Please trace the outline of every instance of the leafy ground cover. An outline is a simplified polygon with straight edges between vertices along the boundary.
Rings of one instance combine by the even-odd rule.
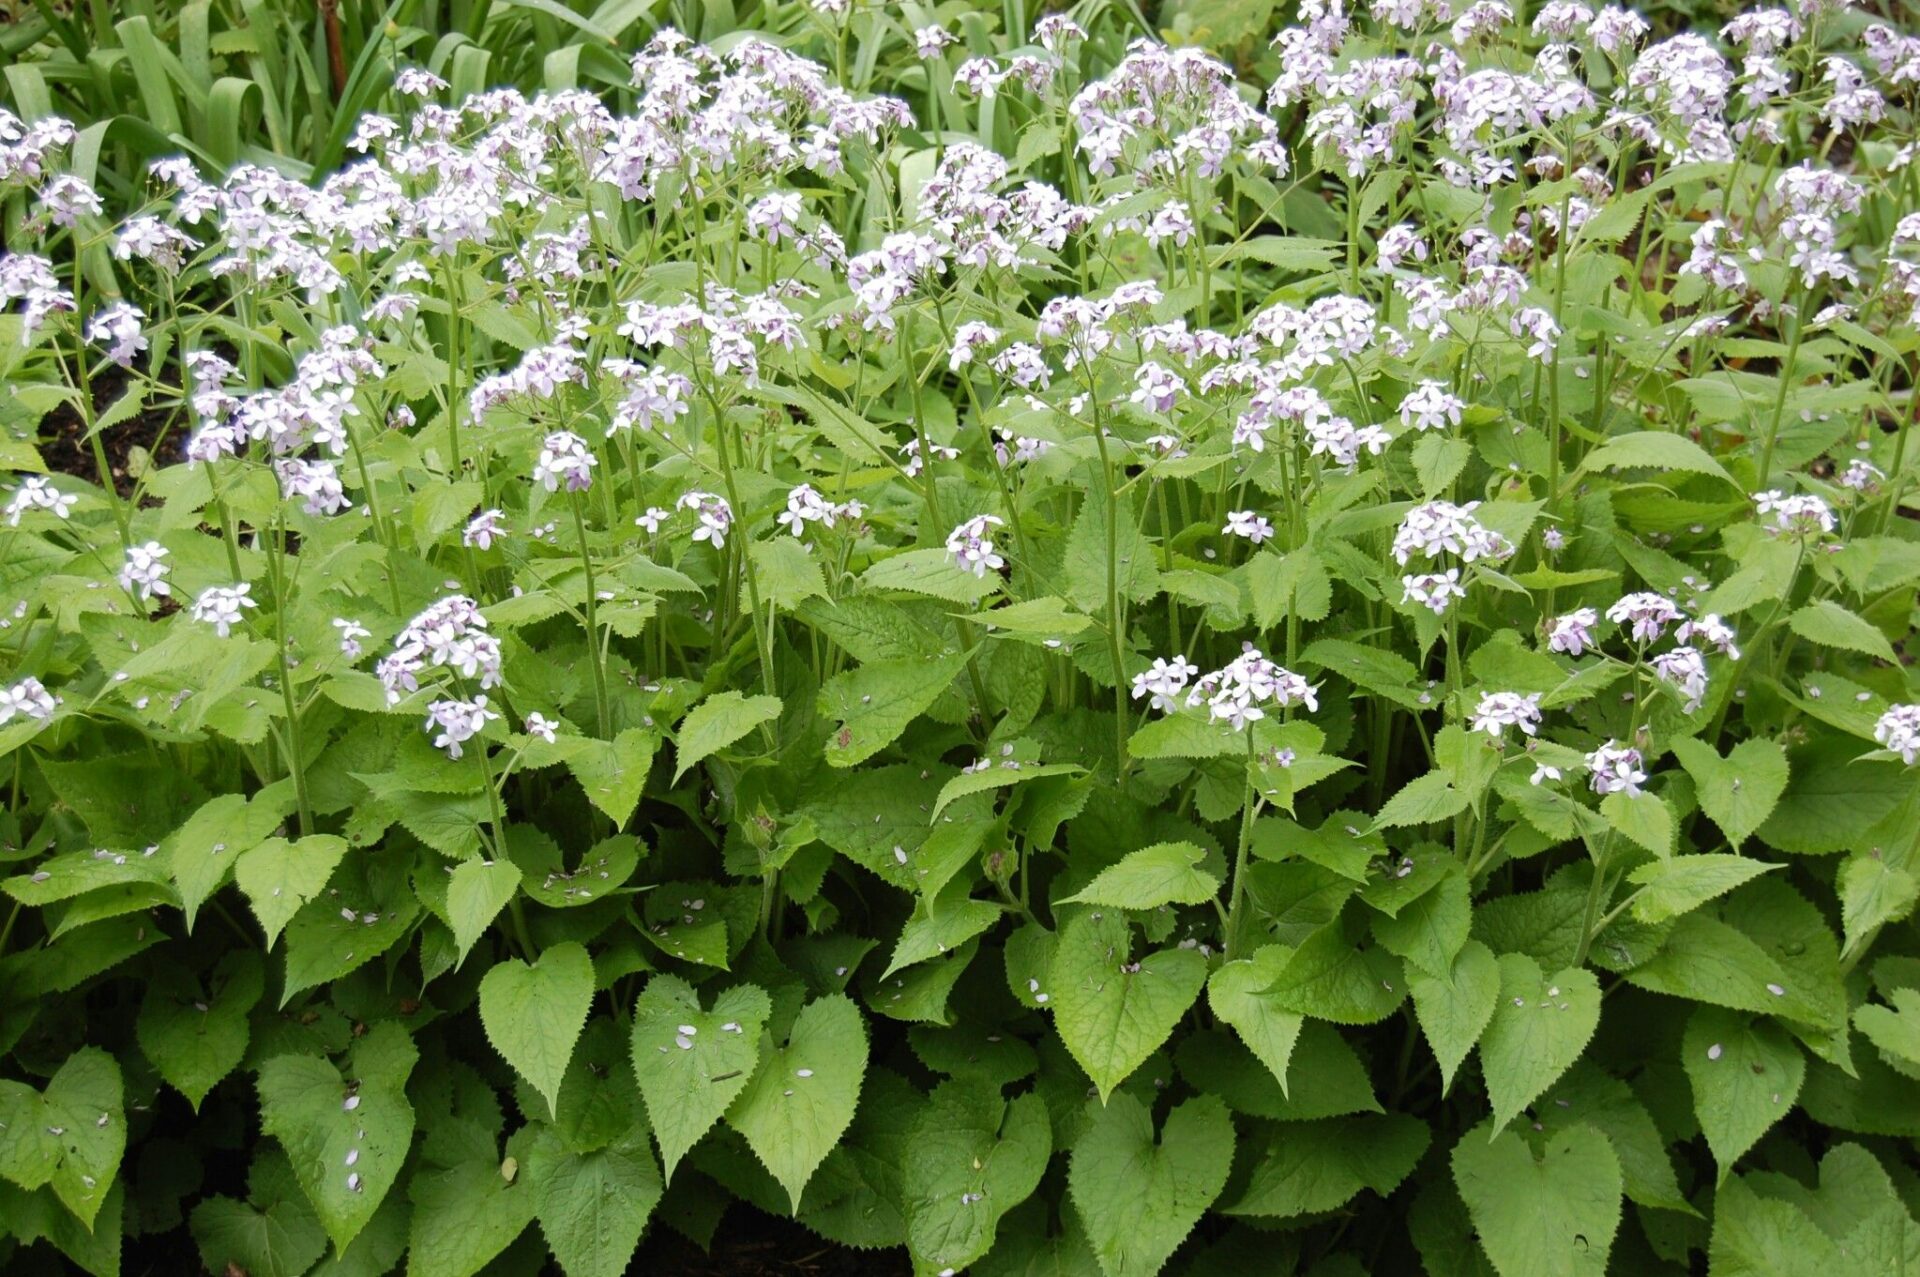
[[[50,6],[10,38],[0,268],[0,461],[17,474],[0,516],[0,1258],[11,1271],[133,1272],[194,1257],[211,1273],[617,1274],[819,1238],[816,1270],[986,1274],[1895,1272],[1918,1263],[1920,692],[1911,664],[1920,539],[1912,515],[1920,230],[1912,165],[1920,37],[1830,1],[1659,26],[1625,9],[1386,0],[1358,14],[1312,4],[1275,32],[1271,5],[1112,6],[534,5],[317,10],[265,41],[270,5],[70,16]]]

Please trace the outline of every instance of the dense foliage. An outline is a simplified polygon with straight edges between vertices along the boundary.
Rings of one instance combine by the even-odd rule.
[[[708,1241],[732,1199],[935,1273],[1889,1273],[1920,1266],[1919,681],[1908,665],[1920,569],[1909,440],[1920,339],[1920,216],[1914,167],[1920,38],[1830,0],[1668,36],[1622,8],[1378,0],[1362,14],[1308,0],[1293,27],[1236,43],[1251,5],[1189,4],[1152,40],[1132,9],[766,4],[761,34],[687,5],[521,6],[576,35],[630,32],[626,85],[583,91],[609,46],[547,58],[548,91],[489,90],[473,43],[396,27],[354,47],[354,109],[248,131],[244,86],[217,147],[197,137],[230,80],[154,41],[103,60],[184,109],[154,136],[53,113],[59,47],[8,69],[18,113],[1,113],[0,462],[18,472],[0,530],[0,1263],[117,1272],[192,1253],[214,1274],[623,1272],[650,1225]],[[318,72],[298,36],[271,55],[255,29],[219,54]],[[1237,67],[1190,42],[1228,31]]]

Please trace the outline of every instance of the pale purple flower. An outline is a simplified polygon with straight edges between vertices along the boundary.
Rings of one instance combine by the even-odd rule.
[[[1318,711],[1317,689],[1300,676],[1270,660],[1251,644],[1243,644],[1242,654],[1222,668],[1199,678],[1187,693],[1186,704],[1190,707],[1206,706],[1211,720],[1228,722],[1236,731],[1245,729],[1248,724],[1265,717],[1264,705],[1287,707],[1300,702],[1310,711]]]
[[[244,582],[233,586],[215,586],[202,591],[191,606],[191,619],[214,626],[219,638],[228,638],[233,627],[242,621],[244,609],[257,608],[258,604],[250,597],[250,584]]]
[[[695,511],[697,523],[691,539],[695,542],[708,542],[716,551],[724,547],[734,516],[730,505],[725,499],[714,494],[697,491],[689,491],[681,496],[676,504],[678,509]]]
[[[38,475],[27,475],[10,498],[5,512],[9,526],[18,527],[25,512],[36,509],[46,510],[63,520],[67,519],[79,499],[73,494],[60,492],[46,479]]]
[[[1787,494],[1777,490],[1767,490],[1754,495],[1753,499],[1758,513],[1772,517],[1764,526],[1776,537],[1813,538],[1834,533],[1838,524],[1831,508],[1822,498],[1812,494]]]
[[[1911,766],[1920,755],[1920,704],[1899,704],[1891,707],[1878,718],[1873,729],[1874,739],[1884,747],[1900,756],[1905,764]]]
[[[1460,585],[1460,570],[1451,568],[1439,573],[1415,574],[1402,576],[1403,602],[1412,602],[1428,608],[1437,615],[1444,614],[1453,600],[1465,598],[1465,589]]]
[[[144,315],[140,309],[125,302],[116,302],[97,311],[88,322],[86,337],[91,344],[107,346],[106,355],[108,361],[124,368],[131,368],[134,358],[149,346],[141,325]]]
[[[496,539],[502,539],[508,534],[502,524],[505,516],[502,510],[495,508],[482,511],[471,518],[462,532],[462,545],[488,551]]]
[[[978,514],[966,520],[952,530],[946,539],[945,546],[957,568],[982,578],[990,571],[998,571],[1005,566],[1004,558],[996,553],[991,529],[1003,524],[1003,519],[989,514]]]
[[[1275,535],[1271,521],[1251,510],[1229,511],[1222,534],[1244,538],[1256,545],[1261,544]]]
[[[168,549],[155,540],[127,547],[123,564],[117,578],[123,589],[137,594],[142,601],[149,601],[157,596],[166,597],[172,593],[167,577],[171,568],[163,561],[171,554]]]
[[[1538,693],[1488,692],[1482,694],[1471,718],[1471,730],[1482,731],[1496,739],[1502,737],[1507,726],[1518,727],[1525,736],[1535,736],[1542,717],[1539,704],[1543,696]]]
[[[599,461],[583,439],[569,431],[556,431],[547,435],[531,476],[549,492],[556,491],[563,483],[570,493],[586,491],[592,484],[592,471]]]
[[[1156,657],[1149,669],[1135,675],[1132,681],[1131,695],[1134,700],[1150,695],[1150,708],[1159,712],[1171,712],[1177,708],[1176,697],[1185,690],[1192,677],[1199,672],[1199,668],[1186,661],[1184,655],[1176,655],[1171,661]]]
[[[1594,609],[1584,607],[1552,619],[1547,626],[1549,649],[1578,658],[1587,650],[1597,646],[1591,630],[1600,620]]]
[[[1664,596],[1653,592],[1636,592],[1624,596],[1606,610],[1607,619],[1615,623],[1630,626],[1632,639],[1637,643],[1646,644],[1656,641],[1663,635],[1668,624],[1684,620],[1684,614]]]
[[[331,623],[338,633],[339,650],[350,661],[357,661],[364,652],[360,640],[371,637],[371,631],[354,618],[334,618]]]
[[[1739,660],[1741,653],[1736,643],[1737,635],[1734,629],[1728,625],[1716,614],[1709,613],[1697,618],[1684,621],[1677,627],[1675,634],[1676,642],[1689,645],[1697,638],[1733,660]]]
[[[528,735],[537,737],[548,743],[554,743],[558,724],[537,711],[527,713],[525,720],[525,730]]]
[[[463,744],[481,733],[488,722],[501,718],[498,713],[489,709],[487,696],[480,694],[470,701],[447,699],[430,703],[424,729],[429,733],[439,732],[433,740],[434,747],[444,749],[452,760],[463,757]]]
[[[51,695],[37,677],[28,676],[9,686],[0,689],[0,726],[10,723],[16,715],[43,722],[51,718],[58,706],[58,698]]]
[[[1690,714],[1700,707],[1707,692],[1708,674],[1704,658],[1696,648],[1682,646],[1654,657],[1651,663],[1660,679],[1674,687],[1683,700],[1683,711]]]
[[[1460,425],[1465,405],[1462,400],[1448,392],[1443,383],[1424,379],[1400,401],[1399,414],[1403,424],[1421,431]]]
[[[1611,739],[1584,758],[1591,773],[1590,784],[1593,792],[1597,794],[1625,793],[1629,796],[1637,796],[1642,792],[1640,786],[1649,778],[1642,769],[1643,761],[1640,751],[1630,747],[1618,747]]]

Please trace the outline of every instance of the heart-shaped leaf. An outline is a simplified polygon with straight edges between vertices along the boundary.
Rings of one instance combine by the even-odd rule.
[[[1597,981],[1590,971],[1568,968],[1548,980],[1533,959],[1519,953],[1499,957],[1500,996],[1479,1045],[1496,1131],[1500,1130],[1577,1060],[1599,1023],[1600,995]]]
[[[868,1051],[863,1018],[852,1000],[837,993],[814,1001],[801,1010],[786,1044],[767,1053],[748,1085],[729,1109],[726,1120],[747,1139],[749,1147],[786,1190],[796,1210],[806,1184],[851,1123],[858,1101]]]
[[[983,1256],[993,1245],[1000,1216],[1026,1199],[1036,1190],[1052,1149],[1051,1130],[1044,1102],[1031,1092],[1007,1104],[996,1085],[978,1077],[944,1081],[920,1108],[909,1127],[903,1193],[909,1249],[921,1268],[933,1271],[963,1268]]]
[[[98,1048],[84,1047],[67,1058],[42,1093],[23,1083],[0,1079],[0,1176],[28,1190],[51,1184],[60,1201],[90,1229],[117,1175],[126,1140],[121,1070],[114,1058]]]
[[[1608,1139],[1590,1126],[1576,1126],[1546,1138],[1538,1152],[1518,1134],[1500,1131],[1489,1143],[1482,1135],[1485,1125],[1466,1133],[1452,1154],[1453,1177],[1498,1277],[1603,1277],[1620,1218],[1623,1183],[1619,1162]]]
[[[511,958],[492,967],[481,982],[479,997],[481,1018],[490,1041],[504,1058],[546,1098],[551,1112],[557,1105],[559,1092],[572,1051],[590,1010],[594,987],[593,962],[584,947],[571,941],[550,946],[532,966]]]
[[[1807,1066],[1800,1047],[1784,1029],[1770,1019],[1716,1007],[1701,1006],[1690,1016],[1682,1044],[1682,1062],[1693,1092],[1695,1113],[1716,1162],[1719,1178],[1723,1181],[1734,1163],[1795,1106]]]
[[[1235,1141],[1233,1123],[1222,1101],[1211,1095],[1196,1096],[1170,1111],[1156,1146],[1150,1109],[1125,1091],[1089,1115],[1091,1124],[1072,1149],[1068,1190],[1106,1277],[1151,1277],[1160,1270],[1222,1190],[1232,1165]]]
[[[633,1065],[670,1181],[676,1165],[746,1087],[759,1060],[759,1043],[772,1009],[767,993],[755,986],[744,985],[719,992],[710,1010],[702,1010],[695,989],[673,975],[656,975],[649,981],[634,1010],[631,1041]]]
[[[1137,962],[1130,961],[1130,931],[1124,915],[1109,913],[1081,913],[1063,928],[1051,967],[1051,1001],[1060,1038],[1094,1082],[1102,1101],[1164,1041],[1200,992],[1207,978],[1207,961],[1195,950],[1172,949],[1156,952]]]

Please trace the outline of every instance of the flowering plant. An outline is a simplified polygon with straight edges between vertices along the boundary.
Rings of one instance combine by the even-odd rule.
[[[1313,1],[1236,70],[1198,45],[1142,36],[1118,5],[998,31],[998,8],[782,4],[783,38],[652,33],[619,91],[453,92],[446,57],[400,69],[340,168],[304,179],[256,162],[214,172],[178,155],[106,182],[75,125],[0,113],[0,185],[14,212],[0,269],[0,358],[9,386],[0,745],[10,783],[0,830],[0,1247],[44,1242],[93,1274],[182,1226],[211,1272],[375,1271],[620,1273],[652,1223],[707,1241],[735,1197],[849,1246],[905,1249],[917,1273],[1302,1271],[1789,1272],[1830,1260],[1891,1272],[1916,1244],[1901,1139],[1919,1137],[1920,686],[1908,663],[1920,563],[1910,439],[1920,358],[1919,39],[1827,0],[1665,35],[1632,11],[1554,0],[1523,24],[1502,0]],[[87,443],[92,476],[47,472],[34,432],[64,421]],[[147,464],[115,466],[107,441],[158,422]],[[245,1182],[210,1170],[245,1146]]]

